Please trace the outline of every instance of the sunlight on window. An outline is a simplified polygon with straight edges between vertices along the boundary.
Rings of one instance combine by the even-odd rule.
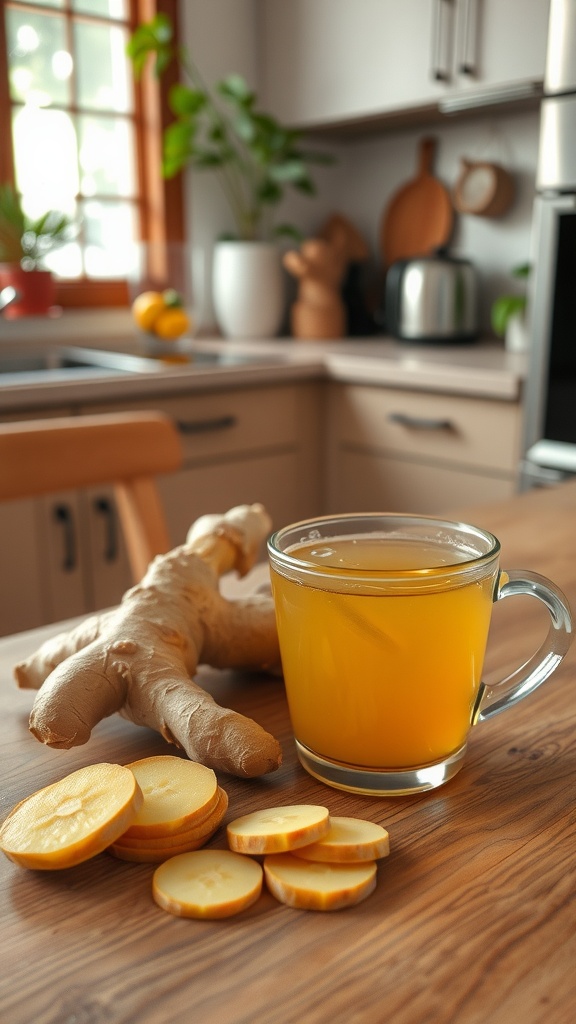
[[[13,133],[15,144],[15,157],[17,185],[22,194],[27,211],[37,217],[49,208],[71,212],[79,185],[76,136],[70,115],[62,111],[43,109],[28,104],[16,111],[13,122]],[[57,160],[52,159],[55,153],[59,154]]]
[[[51,64],[54,77],[60,80],[68,79],[71,75],[73,70],[73,61],[70,53],[64,50],[61,50],[54,53]]]
[[[18,55],[26,55],[32,53],[37,50],[40,44],[39,36],[34,27],[28,24],[20,25],[16,34]]]

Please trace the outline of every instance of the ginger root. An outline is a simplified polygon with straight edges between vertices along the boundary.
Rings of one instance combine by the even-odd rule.
[[[190,758],[209,767],[244,777],[258,776],[277,769],[282,760],[278,741],[252,720],[220,705],[192,679],[200,663],[216,667],[275,668],[280,661],[272,597],[260,593],[230,602],[219,591],[219,576],[233,570],[243,576],[253,565],[260,545],[271,529],[271,521],[261,504],[233,508],[224,515],[203,516],[192,525],[184,545],[154,559],[140,583],[126,592],[118,608],[92,617],[73,630],[47,641],[34,655],[14,668],[19,687],[39,690],[30,715],[30,730],[37,739],[52,747],[67,749],[86,742],[98,721],[116,712],[136,723],[157,730],[168,741],[183,749]]]

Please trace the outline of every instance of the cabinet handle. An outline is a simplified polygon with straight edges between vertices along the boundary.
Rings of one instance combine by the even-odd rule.
[[[434,81],[445,82],[450,81],[450,54],[452,11],[453,0],[434,0],[432,38],[431,75]]]
[[[388,414],[389,421],[410,429],[433,431],[455,431],[455,427],[452,421],[444,418],[420,417],[402,413],[393,413]]]
[[[62,572],[71,572],[76,568],[77,562],[77,555],[76,534],[73,514],[70,506],[63,504],[57,504],[53,510],[53,516],[56,522],[62,525],[63,537],[63,555],[61,565]]]
[[[460,74],[470,77],[474,77],[477,72],[476,62],[477,58],[476,51],[476,36],[478,12],[477,7],[477,0],[463,0],[463,17],[459,51],[460,53],[460,59],[458,65],[458,70]]]
[[[230,415],[210,419],[191,421],[177,421],[178,430],[183,434],[193,434],[214,432],[229,429],[235,426],[237,422],[237,417]]]
[[[115,509],[111,501],[105,497],[99,497],[94,500],[93,505],[95,512],[102,517],[102,521],[104,526],[104,534],[105,540],[103,552],[103,558],[105,562],[111,563],[116,561],[118,557],[118,530],[117,519]]]

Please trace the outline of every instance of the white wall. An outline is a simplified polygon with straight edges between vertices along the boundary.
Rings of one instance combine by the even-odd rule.
[[[281,218],[290,220],[306,233],[314,233],[329,213],[337,209],[353,220],[371,246],[375,271],[378,267],[378,230],[383,213],[395,190],[415,175],[418,143],[423,134],[433,134],[438,140],[435,174],[451,189],[459,176],[461,158],[498,161],[513,173],[518,188],[514,205],[506,215],[498,220],[458,215],[451,250],[473,261],[479,272],[482,328],[488,332],[490,305],[497,294],[519,287],[509,279],[510,268],[529,259],[539,118],[538,111],[523,113],[443,120],[440,124],[383,134],[371,138],[323,146],[338,155],[338,165],[313,171],[319,190],[316,198],[292,196],[279,213]],[[255,0],[187,0],[181,4],[184,39],[209,83],[235,70],[258,88],[258,30]],[[202,292],[202,325],[209,326],[212,319],[209,286],[212,245],[219,235],[233,226],[214,175],[197,173],[188,175],[188,207],[189,235],[193,243],[198,293]]]
[[[193,56],[206,82],[210,85],[231,73],[241,74],[253,88],[257,83],[257,63],[254,0],[180,0],[180,16],[183,43]],[[193,288],[198,297],[196,313],[200,326],[209,328],[213,319],[210,298],[210,268],[214,241],[223,233],[233,228],[233,222],[224,198],[213,173],[189,172],[187,176],[186,204],[187,208],[188,237],[191,241],[194,279]]]

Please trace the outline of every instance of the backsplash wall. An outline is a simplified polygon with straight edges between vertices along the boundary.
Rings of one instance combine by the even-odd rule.
[[[515,176],[516,197],[512,208],[499,220],[457,214],[451,248],[453,254],[473,260],[479,273],[481,328],[490,333],[490,307],[495,296],[518,287],[509,277],[510,268],[529,259],[539,119],[538,110],[528,112],[449,118],[433,125],[382,133],[372,137],[320,145],[336,154],[337,163],[328,169],[320,168],[313,173],[319,189],[316,198],[292,197],[279,212],[280,218],[293,221],[305,234],[313,234],[332,211],[337,210],[349,216],[370,244],[375,272],[379,266],[378,235],[382,214],[395,191],[416,173],[418,142],[427,133],[438,140],[434,172],[451,190],[459,177],[462,158],[500,162]],[[258,30],[254,0],[189,0],[181,4],[183,35],[209,83],[234,70],[244,75],[254,88],[258,88]],[[212,174],[188,174],[188,229],[192,240],[201,326],[208,329],[214,324],[210,296],[210,269],[213,244],[219,234],[231,227],[229,214]]]

